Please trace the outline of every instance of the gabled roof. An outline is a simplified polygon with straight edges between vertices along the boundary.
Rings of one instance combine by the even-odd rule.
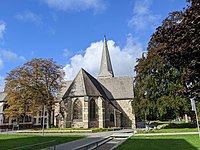
[[[79,72],[75,78],[72,82],[71,84],[64,95],[63,98],[64,99],[68,97],[81,96],[101,96],[107,99],[107,97],[104,91],[102,86],[101,85],[96,79],[83,69],[81,68]]]

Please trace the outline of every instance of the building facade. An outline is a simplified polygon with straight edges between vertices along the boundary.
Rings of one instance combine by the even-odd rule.
[[[59,127],[86,128],[103,128],[114,127],[131,128],[135,128],[135,116],[132,109],[133,91],[133,81],[131,77],[115,77],[114,74],[108,49],[106,38],[104,38],[103,50],[102,53],[100,71],[97,79],[95,78],[86,71],[81,68],[77,75],[73,81],[66,81],[57,97],[57,101],[55,105],[55,115],[54,124]]]
[[[14,119],[10,117],[11,118],[7,118],[4,114],[4,110],[6,106],[6,102],[5,104],[7,94],[4,92],[0,92],[0,132],[3,129],[20,129],[29,128],[42,127],[43,121],[43,117],[44,119],[44,123],[46,127],[47,123],[47,119],[48,117],[47,110],[43,111],[43,107],[37,114],[37,115],[28,114],[22,119],[23,118]],[[44,118],[43,116],[44,113]]]

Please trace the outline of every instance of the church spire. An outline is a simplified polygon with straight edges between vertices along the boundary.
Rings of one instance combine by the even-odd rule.
[[[108,49],[107,44],[106,36],[104,35],[103,51],[102,52],[101,63],[99,75],[98,77],[101,78],[105,78],[114,77],[114,75],[112,67],[109,53]]]

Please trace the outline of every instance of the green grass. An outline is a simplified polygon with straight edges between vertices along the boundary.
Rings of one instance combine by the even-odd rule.
[[[59,136],[45,136],[31,135],[27,135],[9,134],[0,134],[0,150],[5,150],[17,147],[28,145],[40,143],[48,141],[57,140],[53,143],[43,145],[43,147],[42,148],[51,146],[55,144],[57,145],[58,144],[69,142],[75,140],[77,140],[81,138],[84,138],[84,136],[65,136],[67,135]]]
[[[156,150],[200,150],[200,140],[198,136],[199,135],[174,135],[172,136],[133,136],[123,143],[123,144],[116,148],[116,150]]]

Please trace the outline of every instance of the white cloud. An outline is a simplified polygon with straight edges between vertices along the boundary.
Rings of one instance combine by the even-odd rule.
[[[4,33],[6,29],[6,23],[5,22],[0,20],[0,44],[3,39]]]
[[[134,28],[137,31],[144,31],[150,28],[152,29],[156,29],[155,28],[158,24],[159,18],[160,20],[160,15],[153,14],[153,13],[150,8],[151,4],[151,0],[137,0],[135,3],[133,10],[133,15],[131,19],[129,20],[128,24],[129,26]]]
[[[108,40],[108,42],[107,42],[113,67],[113,70],[116,76],[124,76],[129,75],[133,76],[134,74],[134,67],[136,64],[136,58],[140,58],[143,51],[142,46],[137,40],[133,38],[131,34],[129,34],[127,38],[127,40],[126,44],[123,49],[118,46],[116,46],[114,41],[112,40]],[[80,69],[81,68],[83,68],[93,75],[97,77],[98,73],[99,73],[100,63],[102,53],[103,41],[96,41],[98,42],[94,42],[86,49],[84,54],[78,54],[74,56],[70,59],[70,63],[66,64],[64,68],[66,75],[66,79],[73,79]]]
[[[43,25],[43,21],[42,21],[41,17],[34,13],[30,11],[26,11],[22,13],[18,13],[15,17],[16,19],[22,21],[26,22],[30,22],[34,24],[39,26]]]
[[[8,50],[6,50],[0,49],[0,69],[3,68],[4,64],[4,61],[24,61],[27,59],[23,56],[20,56],[17,54]]]
[[[5,84],[4,77],[2,76],[0,76],[0,92],[3,92],[4,90]]]
[[[68,10],[77,11],[83,11],[89,9],[91,9],[95,11],[95,12],[99,12],[104,10],[106,6],[104,0],[40,0],[43,1],[48,4],[49,7],[64,11],[70,11]]]
[[[63,56],[65,57],[69,57],[70,53],[69,49],[65,48],[63,51]]]

